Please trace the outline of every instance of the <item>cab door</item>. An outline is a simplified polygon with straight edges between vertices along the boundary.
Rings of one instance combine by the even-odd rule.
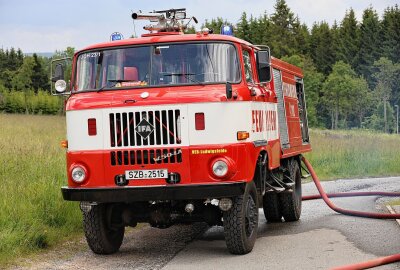
[[[256,83],[256,68],[255,55],[253,49],[249,47],[243,45],[242,49],[243,59],[244,69],[244,73],[246,82],[249,89],[250,96],[251,96],[253,101],[259,100],[260,101],[264,101],[263,89],[261,88],[259,84]]]

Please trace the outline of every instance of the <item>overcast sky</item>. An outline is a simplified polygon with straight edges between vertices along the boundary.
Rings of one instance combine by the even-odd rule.
[[[265,11],[271,15],[276,0],[200,0],[189,1],[175,0],[165,1],[144,0],[140,1],[116,0],[67,0],[0,0],[0,47],[7,48],[13,47],[22,49],[24,53],[33,52],[53,52],[57,50],[62,50],[69,46],[79,49],[91,44],[109,40],[111,33],[117,31],[128,37],[133,34],[134,29],[131,17],[131,12],[141,10],[145,12],[159,9],[180,8],[186,7],[188,15],[196,16],[199,21],[199,25],[207,19],[222,17],[233,23],[237,23],[243,11],[258,16]],[[352,6],[360,20],[363,9],[372,5],[381,16],[386,7],[400,4],[400,0],[286,0],[289,6],[293,12],[299,16],[300,20],[310,26],[316,21],[326,21],[331,24],[334,20],[341,21],[346,11]],[[140,35],[143,22],[136,22],[136,32]]]

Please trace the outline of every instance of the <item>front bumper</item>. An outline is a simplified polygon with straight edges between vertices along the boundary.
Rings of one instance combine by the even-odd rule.
[[[244,193],[245,186],[246,182],[237,182],[235,183],[224,183],[201,185],[196,185],[192,184],[188,185],[178,185],[138,187],[126,186],[127,187],[104,188],[76,188],[62,187],[61,189],[64,200],[73,201],[78,201],[101,202],[107,203],[116,202],[127,202],[125,203],[140,201],[174,200],[183,200],[198,199],[217,198],[238,196]]]

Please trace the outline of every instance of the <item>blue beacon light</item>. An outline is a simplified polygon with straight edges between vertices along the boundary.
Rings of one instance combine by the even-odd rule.
[[[229,25],[223,25],[221,28],[221,32],[219,32],[223,35],[226,35],[233,36],[233,26]]]
[[[112,42],[113,41],[118,41],[123,39],[123,35],[122,34],[118,32],[113,32],[115,33],[112,33],[110,38]]]

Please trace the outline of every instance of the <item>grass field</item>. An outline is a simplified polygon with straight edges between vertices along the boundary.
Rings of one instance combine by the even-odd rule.
[[[53,246],[71,237],[75,237],[82,232],[81,225],[81,215],[77,203],[63,201],[61,196],[60,187],[65,184],[65,150],[60,147],[60,141],[65,138],[65,118],[57,116],[45,116],[11,115],[0,114],[0,246],[0,268],[8,262],[15,260],[22,255]],[[313,152],[307,155],[322,180],[329,179],[374,176],[400,175],[400,136],[357,131],[343,131],[337,132],[314,130],[310,132]]]
[[[60,147],[60,142],[65,136],[65,117],[49,116],[5,115],[0,113],[0,226],[0,266],[19,257],[23,254],[49,247],[66,238],[74,236],[81,231],[81,216],[77,203],[63,202],[60,188],[64,183],[65,175],[65,150]]]
[[[306,155],[316,171],[320,179],[324,180],[373,176],[387,176],[400,175],[400,135],[391,134],[385,134],[361,130],[343,131],[315,130],[311,130],[310,134],[313,151]]]

